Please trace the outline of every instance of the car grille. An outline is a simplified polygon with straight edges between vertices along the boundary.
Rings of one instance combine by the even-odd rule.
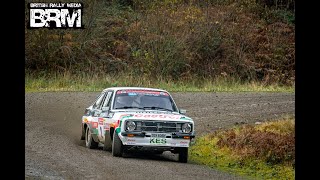
[[[183,125],[185,122],[167,121],[161,122],[161,121],[143,120],[134,120],[134,121],[136,124],[136,131],[153,132],[181,132],[182,123]]]

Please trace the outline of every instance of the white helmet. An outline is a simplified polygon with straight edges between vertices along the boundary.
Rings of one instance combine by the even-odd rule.
[[[116,99],[116,103],[118,103],[122,105],[123,106],[131,106],[133,101],[132,97],[128,96],[118,96]]]

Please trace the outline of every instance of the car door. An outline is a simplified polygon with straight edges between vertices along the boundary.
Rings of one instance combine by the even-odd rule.
[[[94,111],[98,110],[96,108],[101,102],[105,95],[105,92],[103,92],[99,94],[94,102],[87,108],[85,110],[84,114],[82,118],[82,121],[86,123],[88,121],[88,117],[91,122],[93,120],[91,120],[93,116],[95,116],[97,112]]]
[[[112,99],[113,91],[107,91],[106,94],[101,103],[100,106],[97,107],[97,111],[101,113],[97,114],[96,115],[94,118],[97,118],[98,125],[98,129],[99,135],[98,137],[100,141],[104,142],[105,130],[105,123],[108,118],[108,116],[109,110],[105,110],[106,107],[109,107],[110,110],[110,104]]]
[[[97,99],[95,103],[93,104],[91,109],[91,113],[90,113],[92,117],[98,117],[100,114],[101,113],[101,109],[100,108],[102,103],[106,96],[106,94],[104,91]]]

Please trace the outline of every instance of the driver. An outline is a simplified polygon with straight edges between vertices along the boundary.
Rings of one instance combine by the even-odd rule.
[[[133,98],[129,96],[119,96],[116,98],[115,107],[116,108],[124,107],[128,106],[128,107],[132,106],[133,100]]]

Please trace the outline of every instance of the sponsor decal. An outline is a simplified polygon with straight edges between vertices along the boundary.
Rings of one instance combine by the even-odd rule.
[[[98,134],[98,129],[93,129],[93,134]]]
[[[84,118],[84,123],[87,123],[88,121],[88,119],[86,118]]]
[[[97,128],[98,127],[98,123],[96,122],[91,122],[92,128]]]
[[[129,118],[133,116],[134,115],[128,114],[123,114],[121,116],[120,114],[119,120],[117,122],[110,124],[112,125],[110,126],[115,128],[117,133],[121,132],[120,131],[120,129],[118,130],[117,131],[118,127],[121,127],[122,121],[124,118]]]
[[[134,142],[137,140],[129,138],[128,137],[127,141]]]
[[[159,114],[161,115],[155,114],[135,114],[134,117],[139,118],[154,118],[169,119],[180,119],[180,115],[167,115]]]
[[[110,130],[110,124],[106,123],[104,126],[105,131],[106,130]]]
[[[127,145],[135,145],[137,143],[133,142],[127,142]]]
[[[99,125],[103,125],[104,121],[104,118],[98,118]]]
[[[128,93],[129,95],[144,94],[157,95],[157,96],[161,95],[165,96],[169,96],[169,94],[165,92],[156,91],[144,90],[121,90],[117,91],[117,94],[121,94]]]
[[[121,121],[124,117],[131,116],[128,114],[123,114],[122,115],[121,114],[119,118]]]
[[[180,144],[188,144],[190,142],[186,141],[181,141]]]

